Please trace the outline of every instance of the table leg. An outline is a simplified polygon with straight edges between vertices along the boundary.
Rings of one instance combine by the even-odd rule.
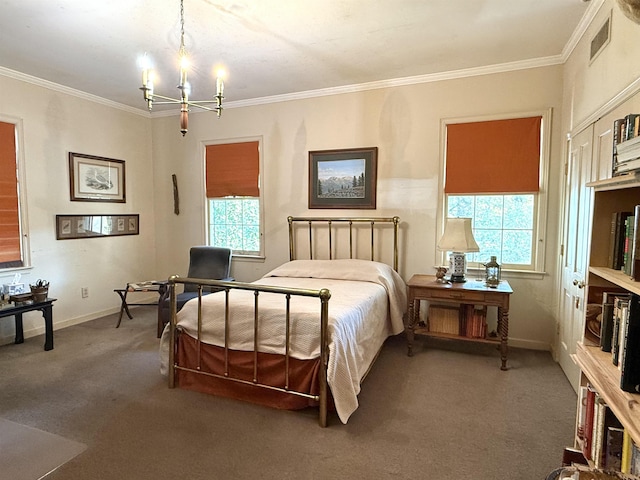
[[[52,314],[52,305],[43,308],[42,311],[45,323],[45,339],[44,350],[47,351],[52,350],[54,347],[53,337]]]
[[[24,343],[23,324],[22,313],[19,313],[14,315],[15,319],[15,344],[19,344]]]
[[[414,330],[415,328],[416,320],[419,316],[420,302],[417,298],[409,301],[408,316],[408,324],[406,329],[408,352],[408,356],[411,357],[413,356],[413,343],[415,338],[415,334]]]
[[[501,370],[507,370],[508,338],[508,310],[502,307],[498,307],[498,333],[500,337]]]
[[[122,318],[124,312],[126,312],[127,316],[131,319],[133,318],[128,308],[126,301],[127,294],[128,290],[116,290],[116,293],[120,296],[121,300],[121,306],[119,314],[119,318],[116,327],[117,328],[120,326]]]

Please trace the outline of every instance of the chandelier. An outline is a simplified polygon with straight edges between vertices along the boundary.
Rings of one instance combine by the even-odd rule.
[[[216,94],[213,100],[197,101],[189,100],[190,90],[190,85],[187,81],[187,69],[189,64],[184,41],[184,13],[183,0],[180,0],[180,23],[181,27],[180,38],[179,58],[180,62],[180,79],[178,87],[180,94],[180,98],[173,98],[161,95],[154,92],[153,80],[153,73],[149,67],[148,60],[145,55],[142,61],[142,87],[139,88],[143,93],[144,99],[147,103],[148,110],[151,111],[153,105],[174,104],[180,104],[180,130],[183,136],[188,132],[188,114],[190,106],[209,111],[215,111],[220,118],[223,109],[222,104],[224,89],[224,85],[222,77],[223,72],[218,70],[216,82]]]

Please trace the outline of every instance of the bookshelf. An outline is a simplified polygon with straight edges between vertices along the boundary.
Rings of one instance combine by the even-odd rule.
[[[589,321],[585,321],[582,341],[578,343],[574,359],[581,372],[581,389],[578,400],[574,446],[584,453],[592,467],[606,468],[607,459],[611,458],[607,453],[610,443],[606,427],[597,434],[595,425],[592,430],[583,410],[589,411],[583,401],[587,385],[613,414],[620,425],[612,428],[622,428],[630,442],[627,451],[627,466],[619,467],[623,472],[639,474],[630,466],[632,453],[634,459],[636,454],[633,445],[640,446],[640,394],[628,393],[621,388],[621,369],[612,362],[612,352],[602,350],[600,337],[595,335],[589,327]],[[640,204],[640,176],[635,171],[624,174],[586,184],[593,189],[593,207],[591,220],[590,247],[588,258],[588,266],[586,302],[593,305],[603,302],[603,292],[630,293],[640,295],[640,282],[633,281],[630,276],[619,269],[611,268],[613,234],[612,217],[616,212],[627,211],[633,212],[636,205]],[[601,445],[600,449],[591,450],[588,445],[593,445],[597,440]],[[592,418],[592,426],[600,420]],[[586,432],[590,432],[593,437],[588,439]],[[624,455],[621,460],[621,465],[625,465]],[[604,330],[601,323],[600,336]]]

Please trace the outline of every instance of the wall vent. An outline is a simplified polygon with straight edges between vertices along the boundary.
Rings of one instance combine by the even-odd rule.
[[[611,13],[607,18],[591,41],[590,48],[590,62],[592,62],[604,49],[610,41],[611,27]]]

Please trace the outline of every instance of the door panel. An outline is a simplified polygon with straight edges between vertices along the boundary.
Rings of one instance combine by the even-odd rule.
[[[584,327],[585,299],[589,245],[592,192],[586,185],[592,179],[593,135],[593,125],[571,138],[568,159],[567,175],[565,185],[565,206],[563,232],[564,255],[562,259],[560,310],[558,348],[558,361],[576,391],[579,385],[580,371],[571,357],[575,352],[577,342],[581,341]]]

